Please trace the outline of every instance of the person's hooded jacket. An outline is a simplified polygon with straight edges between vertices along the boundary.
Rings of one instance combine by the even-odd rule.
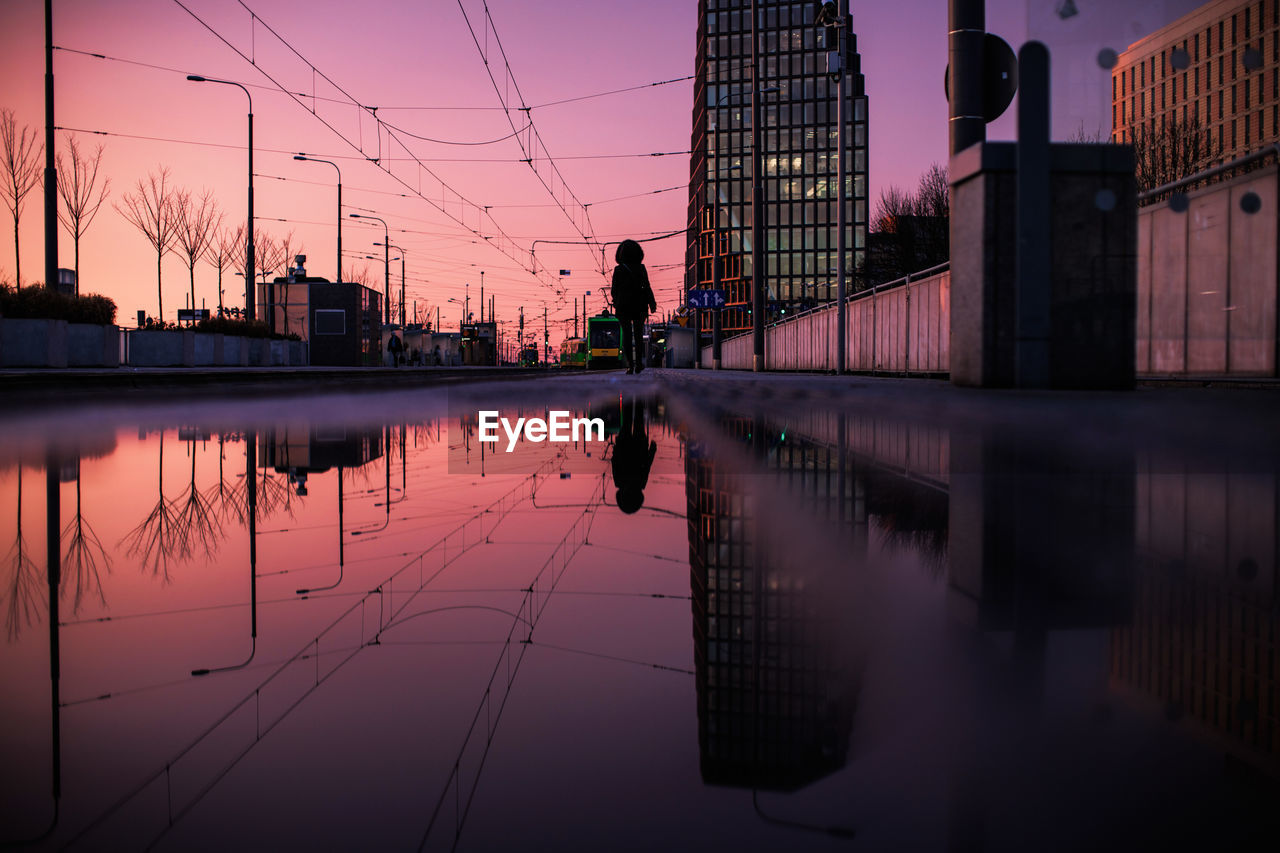
[[[649,313],[657,310],[656,302],[643,261],[643,248],[634,240],[627,239],[619,245],[615,255],[617,263],[612,276],[611,295],[616,314],[619,318],[628,319],[638,318],[644,320]]]

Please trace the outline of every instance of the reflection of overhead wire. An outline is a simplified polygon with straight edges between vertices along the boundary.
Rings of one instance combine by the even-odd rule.
[[[532,643],[533,646],[561,651],[575,654],[641,666],[663,671],[677,672],[690,675],[697,674],[694,670],[685,668],[649,662],[585,650],[539,642]]]

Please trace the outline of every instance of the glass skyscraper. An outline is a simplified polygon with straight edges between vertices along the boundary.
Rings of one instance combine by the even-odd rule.
[[[764,165],[764,277],[768,320],[834,299],[836,291],[838,114],[835,82],[828,73],[827,30],[813,26],[820,3],[768,0],[699,0],[697,49],[686,260],[686,287],[712,287],[714,254],[720,255],[719,286],[728,292],[722,327],[729,332],[751,328],[752,231],[751,8],[760,16],[759,86],[763,93]],[[847,273],[851,293],[865,264],[867,221],[867,101],[854,34],[847,36],[849,123],[846,132]]]

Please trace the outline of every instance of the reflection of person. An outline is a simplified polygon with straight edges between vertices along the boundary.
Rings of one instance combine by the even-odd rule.
[[[634,399],[622,411],[620,430],[615,439],[612,458],[612,473],[616,490],[615,501],[621,512],[633,514],[643,506],[644,498],[643,493],[657,449],[657,444],[649,439],[643,409]]]
[[[657,309],[656,302],[643,261],[643,249],[635,240],[627,239],[620,244],[615,255],[618,266],[614,269],[611,287],[611,295],[621,327],[621,357],[628,367],[628,373],[638,373],[644,368],[643,353],[643,329],[648,313]]]

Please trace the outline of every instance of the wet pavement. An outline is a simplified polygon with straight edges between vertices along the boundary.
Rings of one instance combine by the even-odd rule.
[[[1130,394],[964,392],[939,382],[657,372],[651,376],[581,376],[365,393],[173,402],[124,398],[0,415],[0,584],[7,641],[0,648],[0,823],[5,841],[29,840],[36,849],[773,849],[1068,850],[1197,845],[1209,849],[1270,849],[1280,825],[1280,659],[1277,654],[1280,487],[1280,396],[1259,390],[1145,390]],[[601,422],[600,440],[480,442],[480,411],[530,419],[561,409]],[[49,573],[49,529],[56,531],[56,571]]]

